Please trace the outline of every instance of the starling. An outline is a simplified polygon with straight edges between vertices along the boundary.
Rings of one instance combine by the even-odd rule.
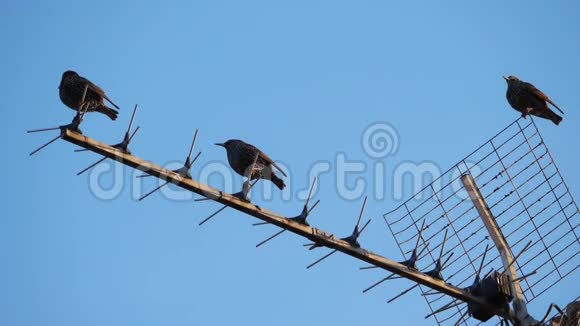
[[[507,77],[503,77],[506,81],[508,85],[506,96],[509,103],[513,108],[521,113],[524,118],[529,114],[550,120],[557,125],[561,122],[563,118],[551,110],[548,103],[555,107],[557,109],[563,114],[564,112],[546,95],[531,84],[520,80],[514,76]]]
[[[99,112],[105,114],[112,120],[116,120],[118,115],[118,111],[105,105],[104,100],[106,100],[117,109],[121,109],[117,105],[112,102],[101,88],[91,82],[87,79],[79,75],[73,71],[67,71],[63,73],[59,88],[59,93],[61,101],[70,108],[76,111],[80,109],[82,97],[86,86],[88,83],[88,88],[85,97],[85,102],[88,105],[87,112]]]
[[[240,175],[245,176],[247,171],[255,161],[254,171],[249,180],[258,179],[264,179],[272,181],[280,190],[283,190],[286,186],[283,180],[278,177],[272,167],[274,167],[280,171],[284,176],[288,176],[282,170],[270,157],[254,146],[246,143],[240,140],[232,139],[222,143],[215,144],[225,148],[227,152],[228,161],[233,170]]]

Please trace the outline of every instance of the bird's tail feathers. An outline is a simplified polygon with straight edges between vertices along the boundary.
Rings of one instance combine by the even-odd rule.
[[[559,125],[563,119],[562,117],[557,114],[552,112],[551,118],[550,119],[554,124]]]
[[[271,181],[281,190],[283,190],[286,186],[284,182],[284,181],[274,174],[273,174],[271,178]]]
[[[118,111],[114,109],[108,107],[104,105],[100,107],[95,111],[105,114],[113,121],[117,119],[118,115]]]
[[[537,111],[533,112],[533,114],[539,117],[547,119],[552,121],[554,124],[559,125],[563,119],[562,117],[553,111],[549,109],[544,111],[538,112]]]

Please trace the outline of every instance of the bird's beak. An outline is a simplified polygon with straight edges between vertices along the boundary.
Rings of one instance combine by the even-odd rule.
[[[509,79],[504,76],[502,76],[505,81],[506,79],[506,83],[508,81],[508,80]]]
[[[225,148],[226,147],[224,143],[215,143],[215,145],[220,146]]]

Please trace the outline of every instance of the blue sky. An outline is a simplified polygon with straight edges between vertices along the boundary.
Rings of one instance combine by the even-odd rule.
[[[578,93],[580,10],[578,1],[487,1],[482,3],[413,1],[397,4],[378,1],[169,1],[153,3],[108,1],[93,2],[65,1],[4,1],[0,3],[0,56],[3,127],[0,131],[5,155],[0,164],[5,174],[1,197],[5,212],[0,220],[0,325],[222,325],[235,323],[260,325],[331,324],[433,324],[423,319],[428,307],[415,292],[390,305],[385,301],[409,283],[392,283],[367,296],[360,291],[382,275],[357,272],[360,262],[338,255],[307,272],[304,267],[321,255],[303,250],[301,238],[286,234],[258,251],[253,246],[275,230],[251,228],[254,219],[228,210],[201,229],[196,224],[219,206],[215,204],[169,200],[158,193],[141,203],[133,199],[133,172],[125,167],[121,193],[112,200],[99,199],[91,190],[89,177],[74,174],[97,158],[93,153],[74,154],[72,145],[60,141],[31,159],[27,154],[51,135],[26,135],[25,130],[69,122],[73,113],[59,101],[57,88],[62,72],[71,68],[103,87],[122,109],[120,119],[113,124],[103,116],[90,115],[82,126],[86,134],[107,143],[118,142],[127,125],[133,104],[141,106],[136,123],[142,127],[131,148],[135,154],[161,164],[183,160],[195,129],[201,128],[198,147],[204,153],[192,173],[199,176],[199,167],[226,159],[223,150],[212,144],[237,137],[257,145],[289,167],[293,190],[309,186],[308,171],[315,162],[334,162],[338,152],[372,166],[376,160],[366,155],[361,145],[361,134],[371,124],[385,121],[398,131],[398,150],[385,159],[387,184],[394,168],[403,162],[433,162],[445,170],[517,117],[506,101],[504,75],[517,75],[544,90],[565,110],[564,122],[558,128],[545,120],[537,123],[574,195],[580,193],[579,151],[580,97]],[[312,218],[312,224],[339,235],[350,233],[363,198],[344,200],[337,191],[331,174],[326,175],[316,196],[323,201]],[[375,219],[361,242],[370,249],[396,260],[401,258],[393,240],[380,222],[380,215],[398,205],[388,184],[385,200],[370,199],[366,215]],[[564,305],[577,294],[577,274],[558,286],[533,307],[539,317],[550,301]],[[303,203],[297,199],[285,201],[276,196],[272,201],[257,203],[287,215],[297,214]],[[143,187],[151,190],[157,183],[148,179]],[[362,175],[371,180],[371,170]]]

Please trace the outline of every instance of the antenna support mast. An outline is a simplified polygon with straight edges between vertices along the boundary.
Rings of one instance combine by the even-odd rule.
[[[497,223],[479,188],[474,178],[468,173],[461,175],[461,180],[481,219],[496,247],[499,252],[505,272],[509,278],[511,291],[514,298],[513,303],[514,316],[517,323],[522,326],[537,325],[538,321],[531,317],[528,312],[523,292],[519,280],[521,279],[517,274],[514,257],[512,255],[509,245]]]

